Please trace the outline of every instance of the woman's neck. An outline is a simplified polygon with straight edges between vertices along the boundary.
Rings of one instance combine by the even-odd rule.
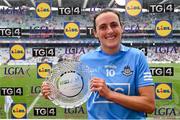
[[[117,53],[120,49],[120,44],[118,47],[110,48],[103,48],[101,45],[101,49],[107,54],[111,55]]]

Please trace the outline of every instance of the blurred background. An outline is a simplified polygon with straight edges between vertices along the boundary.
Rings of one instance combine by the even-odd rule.
[[[65,109],[55,106],[49,101],[41,98],[28,114],[27,110],[40,92],[41,83],[45,80],[47,73],[56,63],[62,59],[69,58],[78,59],[82,55],[93,49],[97,48],[99,44],[98,40],[93,35],[93,16],[99,11],[106,8],[110,8],[119,11],[124,30],[122,43],[127,46],[139,48],[145,53],[152,73],[155,84],[156,98],[156,109],[154,113],[150,115],[147,115],[148,119],[178,119],[180,115],[180,62],[180,0],[95,0],[0,0],[0,84],[0,89],[1,93],[0,98],[0,119],[18,118],[41,119],[45,118],[52,119],[86,119],[87,115],[86,111],[85,104],[79,107],[71,109]]]

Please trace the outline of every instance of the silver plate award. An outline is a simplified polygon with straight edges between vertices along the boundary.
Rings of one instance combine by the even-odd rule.
[[[84,64],[78,61],[74,61],[70,60],[68,61],[62,61],[55,65],[51,73],[47,78],[46,81],[50,86],[51,93],[50,94],[49,98],[54,104],[64,108],[73,108],[81,105],[85,102],[86,102],[89,97],[91,94],[90,87],[90,83],[91,75],[90,68]]]

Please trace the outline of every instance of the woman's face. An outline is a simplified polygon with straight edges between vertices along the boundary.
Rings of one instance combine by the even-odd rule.
[[[115,13],[111,12],[106,12],[104,13],[103,13],[98,16],[97,17],[95,23],[96,21],[96,30],[94,32],[95,38],[96,36],[99,40],[101,44],[101,46],[104,50],[109,49],[113,49],[118,48],[120,43],[121,43],[121,39],[123,31],[123,30],[118,17]]]

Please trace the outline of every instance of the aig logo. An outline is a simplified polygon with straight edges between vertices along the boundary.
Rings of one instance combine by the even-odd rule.
[[[42,2],[40,3],[36,2],[36,8],[35,9],[36,13],[36,17],[39,18],[43,18],[44,19],[50,17],[51,13],[51,5],[48,3]]]
[[[109,89],[111,89],[113,91],[127,95],[130,95],[130,83],[107,83]],[[92,94],[94,94],[93,103],[114,103],[111,101],[109,101],[103,97],[102,97],[96,92],[94,93]]]
[[[25,45],[21,44],[10,44],[10,51],[9,49],[10,55],[10,59],[13,60],[24,60],[25,58]]]
[[[67,38],[71,38],[71,39],[75,38],[79,38],[80,36],[80,23],[78,22],[64,22],[64,37]]]
[[[52,67],[52,63],[37,63],[37,78],[46,78],[49,74],[51,71]]]
[[[171,100],[172,98],[172,83],[155,83],[155,87],[156,99],[160,99],[164,100],[168,99]]]
[[[27,118],[27,108],[26,104],[22,103],[12,103],[11,106],[11,114],[13,119],[23,119]]]

